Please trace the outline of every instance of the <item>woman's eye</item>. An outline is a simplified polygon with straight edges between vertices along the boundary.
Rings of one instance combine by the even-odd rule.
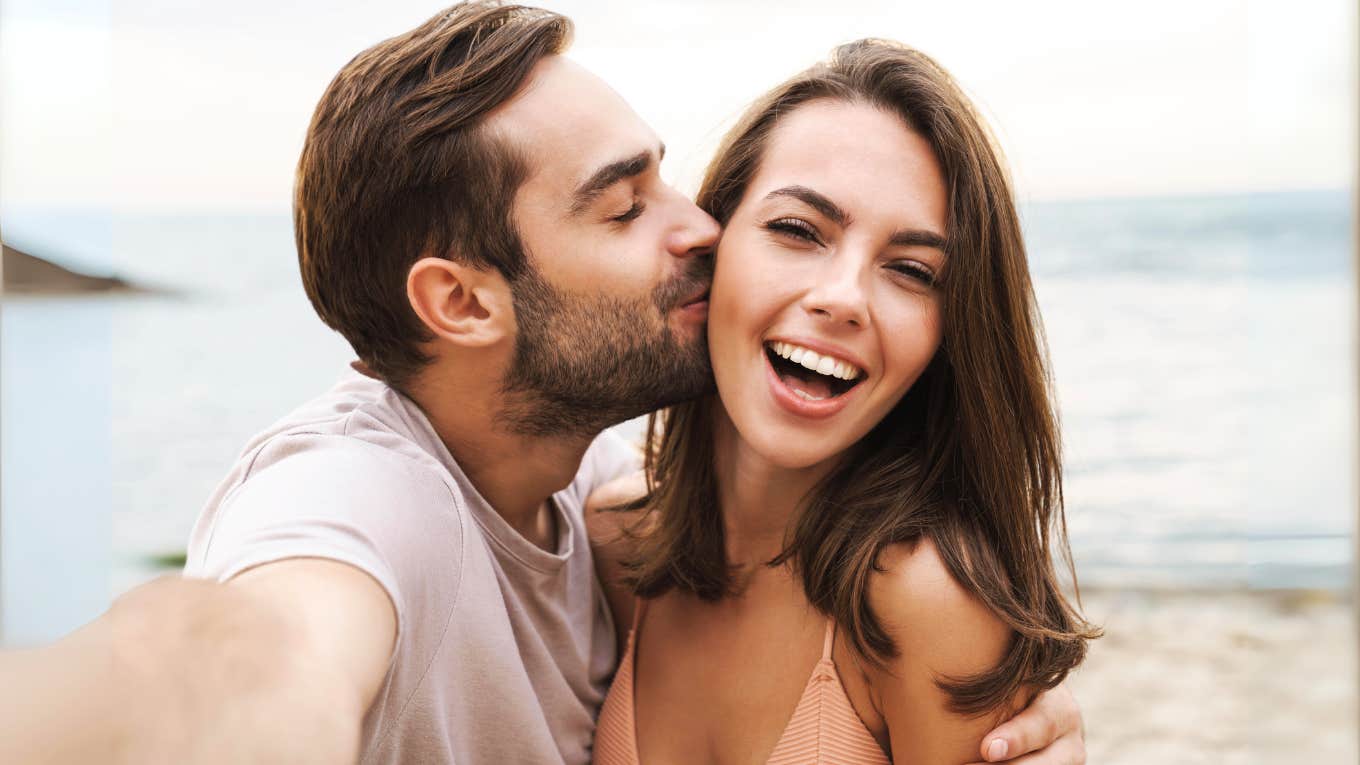
[[[635,219],[641,215],[645,208],[645,204],[640,200],[634,202],[632,206],[625,212],[620,215],[611,218],[612,221],[620,223],[626,223]]]
[[[908,277],[915,279],[928,286],[933,286],[935,283],[935,274],[927,267],[919,263],[912,261],[897,261],[888,265],[889,269]]]
[[[781,218],[767,222],[764,227],[770,231],[792,237],[803,241],[816,243],[820,244],[820,240],[815,229],[805,221],[795,218]]]

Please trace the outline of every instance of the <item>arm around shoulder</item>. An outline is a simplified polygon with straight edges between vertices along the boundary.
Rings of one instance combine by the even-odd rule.
[[[627,572],[624,563],[632,553],[633,545],[627,531],[639,518],[639,511],[622,511],[614,509],[636,501],[646,494],[646,481],[643,471],[637,471],[604,484],[591,493],[585,505],[585,517],[597,574],[612,612],[621,646],[631,623],[634,606],[634,594],[625,581]]]
[[[981,738],[1001,719],[997,715],[966,716],[953,711],[948,693],[939,687],[939,681],[965,678],[992,670],[1002,661],[1013,637],[1011,629],[951,576],[932,540],[925,538],[913,545],[899,544],[884,550],[878,562],[883,570],[873,576],[869,589],[871,607],[898,648],[897,656],[866,672],[873,695],[887,723],[894,762],[958,765],[976,760]]]

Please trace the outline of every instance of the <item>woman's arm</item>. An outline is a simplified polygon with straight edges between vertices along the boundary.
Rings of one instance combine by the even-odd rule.
[[[624,582],[626,571],[623,564],[632,551],[631,541],[624,530],[637,520],[639,512],[617,512],[606,509],[631,502],[643,496],[646,491],[645,476],[641,470],[600,486],[588,497],[584,511],[587,529],[590,537],[596,571],[612,613],[621,653],[632,623],[635,600],[632,591]]]
[[[950,711],[949,696],[937,684],[938,679],[966,677],[990,670],[1003,659],[1012,635],[1009,627],[951,577],[932,541],[924,539],[914,545],[896,545],[884,551],[879,562],[883,570],[870,580],[870,605],[898,647],[898,656],[880,667],[867,669],[871,695],[887,723],[893,762],[917,765],[962,765],[976,760],[983,736],[997,726],[1010,710],[972,718]]]

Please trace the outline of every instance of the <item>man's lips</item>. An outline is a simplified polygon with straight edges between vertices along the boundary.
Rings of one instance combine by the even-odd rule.
[[[703,288],[682,301],[678,307],[685,308],[700,303],[707,303],[709,296],[709,286],[704,286]]]
[[[692,293],[687,297],[682,299],[676,306],[676,311],[689,316],[700,316],[706,318],[709,298],[709,288],[706,284],[702,289]]]

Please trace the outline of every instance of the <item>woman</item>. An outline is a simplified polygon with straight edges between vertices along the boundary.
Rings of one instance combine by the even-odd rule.
[[[1036,691],[1056,684],[1084,657],[1085,641],[1097,635],[1064,598],[1051,561],[1051,526],[1064,553],[1058,437],[1020,229],[1004,170],[981,122],[952,79],[929,58],[890,42],[867,40],[849,44],[757,102],[728,137],[703,182],[698,202],[723,225],[710,301],[709,345],[719,398],[675,407],[648,448],[646,481],[604,488],[592,504],[619,512],[589,512],[599,565],[620,625],[633,624],[622,664],[600,717],[595,760],[598,764],[695,762],[960,763],[976,760],[981,736]]]

